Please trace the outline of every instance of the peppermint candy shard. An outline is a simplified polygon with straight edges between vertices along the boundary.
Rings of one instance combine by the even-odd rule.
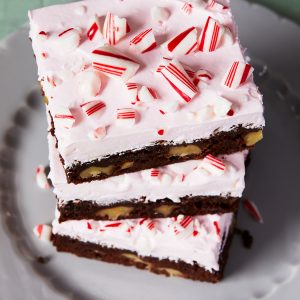
[[[207,3],[206,9],[207,8],[209,10],[217,12],[226,13],[228,11],[229,7],[217,2],[218,1],[213,0],[209,0]]]
[[[130,103],[134,105],[138,100],[138,85],[135,83],[126,83],[126,87],[128,92],[128,96]]]
[[[185,2],[182,7],[183,8],[181,8],[183,12],[189,15],[192,13],[193,7],[192,3],[186,2]]]
[[[78,90],[81,97],[86,98],[92,98],[96,97],[99,93],[101,88],[101,80],[99,72],[98,72],[94,70],[87,70],[78,74]]]
[[[42,241],[49,242],[51,239],[52,231],[52,227],[48,225],[44,224],[37,224],[33,229],[34,234],[36,235],[38,239]]]
[[[96,140],[101,140],[105,138],[106,134],[106,128],[105,126],[101,126],[99,127],[98,127],[91,132],[90,132],[88,136],[91,138],[89,139]]]
[[[65,107],[59,106],[61,107],[57,107],[56,112],[54,116],[55,123],[56,127],[57,125],[65,128],[68,129],[72,128],[75,122],[75,117],[74,117],[69,109]]]
[[[105,75],[111,78],[119,78],[126,82],[133,76],[134,76],[137,71],[139,67],[138,63],[124,55],[110,46],[104,46],[97,49],[92,52],[93,68],[99,71]]]
[[[208,83],[211,79],[212,81],[212,76],[208,71],[200,69],[201,70],[196,71],[193,77],[193,82],[195,85],[196,87],[199,83],[200,84],[203,82]]]
[[[191,27],[186,30],[180,33],[180,34],[166,42],[163,46],[165,46],[169,52],[170,54],[178,56],[179,55],[187,55],[197,50],[197,30],[195,27]]]
[[[87,36],[90,41],[102,39],[103,37],[102,32],[101,34],[101,29],[99,19],[97,15],[96,15],[92,17],[90,21],[90,25],[88,27]]]
[[[210,17],[209,16],[204,27],[201,32],[199,39],[199,51],[204,52],[211,52],[215,51],[218,47],[222,38],[223,34],[225,30],[223,26],[220,25],[217,21]]]
[[[212,174],[220,176],[220,175],[224,174],[226,168],[224,163],[219,159],[209,154],[205,156],[202,163],[202,167],[208,171]]]
[[[168,19],[170,15],[169,11],[166,8],[154,6],[154,7],[151,8],[151,17],[153,22],[156,23],[160,24],[160,25]]]
[[[239,61],[235,61],[227,71],[223,80],[223,84],[227,87],[232,88],[237,88],[239,87],[247,81],[250,77],[254,70],[252,66],[250,64]]]
[[[161,172],[157,169],[151,169],[150,172],[150,176],[153,177],[159,177],[160,173]]]
[[[185,71],[183,67],[178,61],[174,60],[171,60],[166,66],[162,68],[160,72],[166,81],[179,96],[183,103],[187,103],[191,101],[192,99],[198,92],[197,88],[191,80],[190,78]]]
[[[105,19],[103,27],[103,36],[106,41],[109,45],[116,45],[120,39],[122,39],[126,34],[130,32],[130,29],[128,24],[126,18],[120,18],[117,16],[115,16],[109,12],[108,12]]]
[[[218,222],[216,221],[214,221],[213,224],[215,228],[216,232],[216,233],[220,238],[221,232],[221,230]]]
[[[263,219],[255,203],[247,199],[246,198],[243,202],[243,205],[245,209],[250,215],[254,220],[260,223],[263,223]]]
[[[80,106],[87,117],[93,116],[97,114],[98,116],[100,111],[101,113],[102,111],[106,106],[106,105],[104,102],[97,100],[93,101],[86,102],[80,105]]]
[[[135,124],[136,120],[136,112],[134,109],[130,108],[123,108],[117,110],[117,124],[120,126],[131,127]]]
[[[58,39],[59,45],[65,53],[68,53],[74,50],[79,46],[80,40],[80,34],[78,30],[74,28],[70,28],[58,34]]]
[[[229,114],[227,113],[231,110],[232,104],[230,101],[222,97],[217,97],[214,102],[213,107],[215,115],[219,117],[223,117],[227,115]]]
[[[49,190],[51,186],[50,185],[45,171],[45,167],[41,165],[39,165],[36,170],[36,182],[39,188]]]
[[[157,99],[158,98],[156,92],[151,88],[145,87],[147,86],[142,86],[138,93],[138,101],[140,101],[144,103],[150,103]]]
[[[175,235],[183,237],[186,237],[192,235],[193,229],[193,218],[190,216],[186,216],[180,215],[173,221],[177,222],[174,224],[174,231]]]
[[[153,31],[153,30],[154,29],[150,28],[140,33],[136,36],[130,41],[130,46],[132,46],[138,51],[143,54],[150,51],[154,49],[157,45]]]

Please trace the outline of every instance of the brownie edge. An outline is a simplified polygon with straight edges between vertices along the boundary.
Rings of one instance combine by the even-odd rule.
[[[228,257],[229,250],[233,235],[236,219],[236,214],[235,214],[226,240],[222,248],[219,258],[219,271],[212,270],[211,272],[195,263],[193,264],[189,264],[183,261],[179,260],[177,262],[167,259],[163,259],[161,260],[157,258],[149,256],[144,257],[138,256],[136,252],[108,247],[95,244],[88,242],[83,242],[66,236],[56,235],[52,235],[51,239],[58,252],[68,252],[80,257],[104,261],[104,262],[115,263],[127,266],[134,266],[140,269],[145,269],[157,274],[161,274],[167,276],[175,276],[200,281],[204,281],[213,283],[217,283],[223,278],[224,270]]]

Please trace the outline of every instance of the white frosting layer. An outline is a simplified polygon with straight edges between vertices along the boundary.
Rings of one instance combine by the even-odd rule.
[[[110,221],[91,221],[93,220],[69,221],[59,223],[56,218],[53,222],[53,233],[58,235],[67,236],[77,240],[125,250],[136,251],[139,256],[150,256],[162,259],[166,258],[175,261],[181,260],[189,264],[195,263],[209,271],[219,271],[219,256],[223,246],[222,239],[226,240],[233,216],[232,212],[220,215],[211,215],[197,216],[192,218],[188,217],[178,216],[176,222],[174,218],[167,218],[151,220],[133,219],[114,222]],[[181,221],[188,225],[184,229],[180,224]],[[107,227],[113,223],[113,227]]]
[[[236,37],[236,30],[230,10],[220,13],[209,10],[200,5],[194,8],[189,15],[182,10],[183,2],[171,0],[152,0],[144,1],[142,6],[138,0],[92,0],[34,10],[29,13],[31,28],[30,35],[38,66],[38,74],[49,102],[48,108],[54,115],[59,106],[69,107],[76,120],[71,130],[61,126],[55,121],[55,132],[58,139],[58,149],[68,167],[76,161],[84,162],[123,151],[139,149],[160,140],[172,141],[176,143],[191,142],[196,139],[207,138],[217,129],[228,132],[235,125],[241,124],[250,128],[264,126],[262,98],[251,78],[243,85],[237,89],[228,89],[222,85],[222,79],[233,61],[244,61],[243,53]],[[140,107],[133,106],[138,112],[138,117],[134,126],[121,128],[116,121],[116,109],[131,107],[125,83],[101,75],[102,83],[100,93],[94,99],[102,101],[107,105],[96,122],[91,122],[79,106],[90,99],[83,99],[77,88],[82,69],[91,67],[91,52],[105,43],[100,40],[89,41],[86,36],[91,17],[96,14],[101,17],[100,23],[103,23],[107,10],[120,17],[126,17],[131,30],[114,48],[137,61],[141,67],[130,81],[153,88],[160,98],[152,103],[147,103]],[[209,15],[231,30],[234,36],[234,44],[227,43],[213,52],[198,52],[176,58],[181,62],[189,66],[195,71],[206,69],[214,77],[206,84],[201,84],[199,93],[187,105],[181,105],[180,109],[172,113],[162,114],[158,111],[173,101],[181,100],[160,75],[154,72],[160,63],[163,56],[169,56],[161,45],[193,25],[201,32]],[[129,45],[132,37],[152,26],[158,47],[144,54],[135,51]],[[219,116],[212,114],[204,118],[198,113],[209,106],[213,106],[220,95],[231,101],[234,112],[233,116]],[[70,38],[76,38],[79,31],[81,38],[79,46],[74,50],[58,47],[58,34],[71,27],[79,30],[67,34],[74,34]],[[151,9],[156,6],[165,7],[170,14],[169,18],[164,23],[151,21]],[[106,126],[106,137],[99,139],[90,139],[91,133],[97,126]],[[164,136],[157,135],[158,129],[164,129]],[[47,38],[38,34],[41,30],[48,34]],[[56,83],[54,87],[52,78]]]
[[[145,197],[145,201],[156,201],[167,197],[175,202],[179,202],[181,197],[188,195],[193,196],[204,195],[213,195],[241,197],[244,187],[244,176],[245,172],[244,163],[246,152],[224,156],[225,170],[224,174],[214,174],[205,168],[203,160],[194,160],[158,168],[160,175],[156,178],[151,178],[149,170],[126,174],[110,178],[100,181],[93,181],[89,183],[73,184],[68,184],[63,167],[59,159],[58,153],[55,147],[55,139],[49,134],[48,136],[50,148],[50,167],[51,171],[49,175],[54,187],[54,192],[60,200],[64,202],[77,199],[82,200],[90,200],[104,205],[129,200]]]

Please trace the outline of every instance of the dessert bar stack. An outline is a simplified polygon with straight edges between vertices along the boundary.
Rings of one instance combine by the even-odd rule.
[[[236,218],[238,203],[244,189],[245,161],[247,153],[262,137],[262,129],[264,125],[262,97],[253,81],[251,65],[246,61],[237,37],[237,30],[227,1],[200,1],[148,0],[141,5],[138,0],[91,0],[38,9],[29,12],[31,40],[38,67],[39,80],[44,94],[49,128],[48,136],[50,168],[50,177],[57,200],[57,208],[52,226],[52,241],[57,250],[73,253],[79,256],[144,268],[156,273],[212,282],[218,282],[222,277]]]

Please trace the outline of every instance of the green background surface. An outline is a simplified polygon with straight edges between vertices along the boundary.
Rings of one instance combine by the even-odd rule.
[[[53,4],[71,2],[67,0],[0,0],[0,40],[4,37],[9,33],[13,31],[27,21],[27,11],[30,9]],[[299,24],[300,24],[300,0],[249,0],[249,2],[262,4],[272,9],[278,13],[293,20]],[[139,0],[142,1],[147,1],[145,0]]]

